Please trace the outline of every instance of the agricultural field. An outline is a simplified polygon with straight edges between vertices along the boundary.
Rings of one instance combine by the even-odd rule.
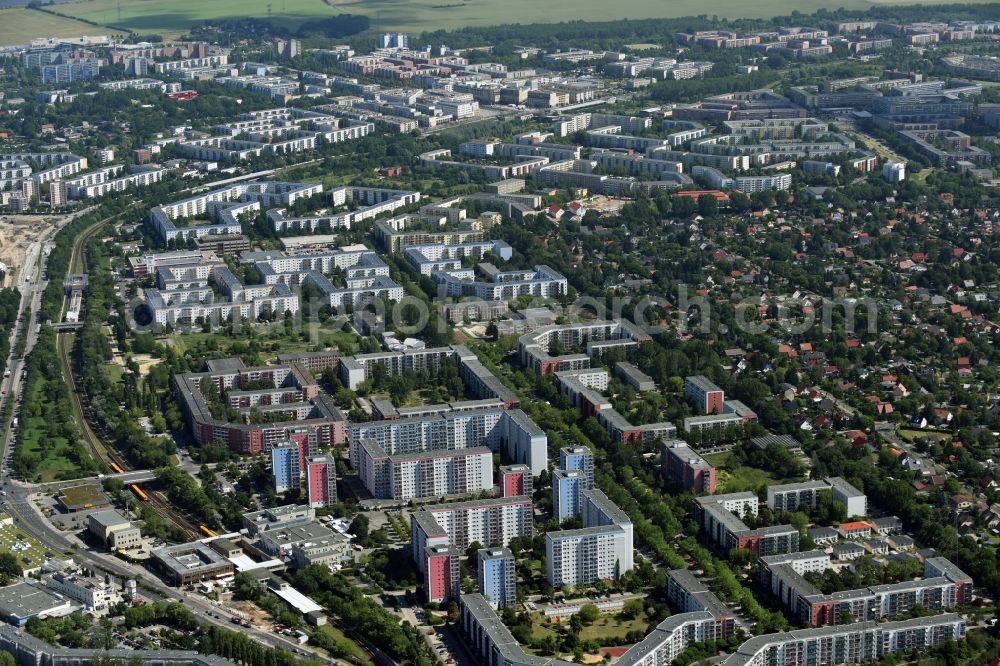
[[[335,11],[323,0],[214,0],[207,2],[200,0],[129,0],[123,3],[116,0],[78,0],[59,4],[52,8],[60,13],[107,25],[112,25],[142,33],[157,33],[166,36],[174,36],[184,33],[193,25],[210,19],[225,18],[250,18],[267,19],[270,5],[274,24],[296,30],[305,21],[328,17],[340,12]]]
[[[101,28],[71,19],[54,16],[31,10],[20,8],[0,9],[0,46],[6,46],[27,43],[31,37],[39,36],[54,37],[74,37],[106,33]]]
[[[119,0],[72,0],[55,7],[59,13],[142,32],[176,36],[184,32],[191,24],[210,19],[232,17],[267,18],[267,8],[270,3],[275,23],[293,29],[308,20],[319,19],[342,13],[362,14],[372,18],[372,30],[398,30],[416,33],[435,30],[506,23],[554,23],[571,20],[591,21],[692,16],[706,13],[705,4],[696,0],[627,0],[623,3],[570,0],[551,0],[542,4],[531,0],[507,0],[498,15],[498,4],[484,0],[215,0],[208,2],[197,0],[129,0],[121,3],[121,19],[118,13]],[[773,1],[749,4],[735,0],[719,0],[711,8],[711,13],[719,16],[760,18],[789,13],[789,5]],[[874,4],[890,4],[896,0],[874,3],[867,0],[844,0],[837,5],[850,9],[866,10]],[[806,0],[794,8],[807,14],[830,5],[822,0]]]

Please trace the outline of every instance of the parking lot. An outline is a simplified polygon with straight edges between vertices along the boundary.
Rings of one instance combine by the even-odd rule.
[[[17,557],[20,564],[25,568],[33,568],[38,566],[44,561],[46,550],[13,524],[11,517],[6,514],[0,514],[0,552],[8,552],[13,554]]]

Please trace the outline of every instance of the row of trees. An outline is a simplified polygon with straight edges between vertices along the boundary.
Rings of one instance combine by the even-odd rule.
[[[516,388],[522,396],[534,391],[552,404],[540,400],[526,401],[523,407],[549,436],[550,447],[557,448],[573,442],[589,446],[595,451],[595,461],[604,461],[595,472],[595,483],[632,519],[637,543],[652,552],[669,569],[689,567],[684,555],[693,559],[713,582],[723,598],[740,604],[757,622],[762,631],[780,630],[789,626],[781,612],[770,611],[762,606],[749,587],[743,585],[730,565],[718,559],[694,539],[699,527],[689,514],[693,498],[690,493],[666,493],[662,478],[642,458],[642,451],[637,447],[613,442],[604,427],[592,417],[580,423],[578,410],[564,401],[560,402],[557,392],[548,379],[523,370],[515,370],[503,362],[503,349],[494,346],[477,348],[485,365]],[[692,341],[688,353],[679,355],[676,360],[693,369],[700,367],[696,341]]]
[[[160,412],[164,405],[143,392],[139,388],[143,381],[137,364],[128,364],[123,368],[121,381],[117,383],[107,371],[107,364],[113,360],[113,351],[104,327],[109,324],[119,349],[126,348],[129,332],[123,307],[116,294],[106,249],[99,239],[93,238],[86,244],[85,253],[90,281],[85,314],[76,352],[78,360],[78,387],[86,396],[93,417],[91,423],[102,424],[102,435],[138,465],[144,467],[159,467],[167,464],[175,450],[172,440],[166,437],[151,437],[138,426],[138,418]],[[122,404],[129,408],[123,411]]]
[[[429,655],[427,646],[417,630],[408,624],[402,623],[372,599],[368,598],[354,582],[343,574],[332,572],[327,566],[311,565],[299,569],[290,576],[292,583],[299,591],[322,604],[329,612],[338,617],[346,628],[359,633],[395,661],[415,666],[430,666],[435,660]]]
[[[5,368],[7,358],[10,352],[10,335],[16,325],[19,314],[21,295],[17,288],[11,287],[0,289],[0,371]]]
[[[198,631],[197,651],[203,654],[217,655],[237,662],[246,666],[296,666],[301,663],[287,650],[266,647],[246,634],[225,629],[212,625],[207,626],[200,624],[193,613],[182,604],[174,602],[157,602],[116,609],[124,615],[124,625],[129,628],[143,627],[155,624],[161,624],[181,629]]]
[[[27,376],[20,416],[21,426],[17,432],[12,464],[15,474],[26,479],[36,479],[41,471],[41,462],[61,458],[70,462],[67,479],[97,473],[99,467],[82,440],[73,412],[72,400],[57,348],[55,331],[46,324],[39,332],[35,346],[26,363]]]

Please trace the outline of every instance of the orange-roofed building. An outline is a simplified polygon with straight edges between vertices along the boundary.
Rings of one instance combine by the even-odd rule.
[[[713,197],[720,203],[727,203],[730,199],[726,193],[718,190],[697,190],[695,191],[683,191],[674,193],[673,196],[676,197],[690,198],[696,200],[703,195],[708,195]]]
[[[838,527],[838,531],[847,539],[856,539],[871,537],[872,528],[871,524],[866,521],[854,521],[852,522],[843,523]]]

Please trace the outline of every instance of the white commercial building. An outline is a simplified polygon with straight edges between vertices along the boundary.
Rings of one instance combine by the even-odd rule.
[[[49,589],[83,605],[89,612],[102,613],[108,610],[112,605],[121,601],[121,595],[116,586],[97,579],[74,574],[63,573],[59,572],[46,577],[42,580]]]

